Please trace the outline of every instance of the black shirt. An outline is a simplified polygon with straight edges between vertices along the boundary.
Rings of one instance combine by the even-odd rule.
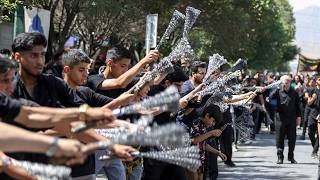
[[[154,122],[155,122],[159,125],[161,125],[172,122],[175,122],[176,118],[175,116],[173,117],[172,117],[170,112],[164,112],[154,117]],[[148,94],[149,96],[153,96],[165,90],[165,88],[161,85],[155,85],[157,86],[152,86],[149,93]]]
[[[13,97],[16,98],[22,98],[33,101],[37,103],[42,106],[53,107],[75,107],[74,99],[73,95],[69,93],[70,90],[66,83],[61,79],[52,75],[42,74],[40,74],[38,78],[37,84],[34,88],[32,97],[30,94],[29,94],[22,80],[19,77],[17,84],[13,93]]]
[[[13,94],[14,97],[19,98],[23,98],[34,101],[42,106],[55,107],[77,107],[80,105],[79,102],[82,99],[77,96],[73,96],[76,94],[84,94],[86,93],[80,90],[79,93],[71,93],[70,94],[71,90],[65,82],[61,79],[52,75],[40,74],[38,78],[37,84],[34,88],[33,92],[33,96],[30,95],[21,79],[19,78]],[[95,158],[93,154],[88,157],[83,165],[79,165],[72,167],[72,176],[75,177],[87,175],[94,174],[95,170]],[[45,155],[41,154],[27,153],[20,154],[16,153],[19,155],[15,155],[15,158],[20,159],[46,163],[48,159]],[[75,101],[78,100],[78,103]]]
[[[17,100],[15,100],[9,97],[2,93],[0,93],[0,116],[2,120],[12,120],[19,114],[21,106],[22,106],[21,102]]]
[[[74,101],[77,106],[79,106],[83,104],[87,104],[92,107],[101,107],[107,104],[113,100],[113,99],[95,92],[91,89],[87,87],[83,86],[78,86],[76,89],[72,90],[70,90],[70,96],[72,96],[74,97]]]
[[[131,83],[130,82],[126,88],[122,88],[114,89],[103,90],[99,89],[99,87],[102,83],[106,79],[103,74],[98,74],[90,76],[89,77],[87,82],[87,86],[91,89],[98,93],[103,95],[106,96],[113,98],[117,98],[119,96],[123,93],[130,89],[138,80],[138,78],[134,78],[134,79]]]
[[[285,91],[283,87],[281,88],[276,90],[270,94],[271,97],[277,99],[277,109],[279,113],[280,117],[280,120],[285,123],[296,123],[296,117],[301,117],[300,104],[300,100],[297,92],[291,87],[290,87],[288,91]]]

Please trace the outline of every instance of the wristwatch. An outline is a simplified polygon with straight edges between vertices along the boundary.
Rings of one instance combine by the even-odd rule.
[[[56,154],[58,147],[57,148],[59,139],[58,137],[54,137],[53,141],[49,147],[49,148],[45,154],[49,157],[52,157]]]
[[[87,118],[87,117],[86,113],[89,107],[89,105],[87,104],[82,104],[79,108],[79,113],[80,111],[79,117],[79,121],[85,122]]]

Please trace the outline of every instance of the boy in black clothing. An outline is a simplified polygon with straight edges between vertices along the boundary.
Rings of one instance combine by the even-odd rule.
[[[47,44],[46,38],[43,34],[34,32],[35,33],[23,33],[18,35],[14,41],[12,47],[14,59],[20,64],[19,71],[19,76],[17,85],[14,91],[13,96],[17,98],[23,98],[37,102],[40,106],[57,107],[78,107],[78,103],[75,103],[75,98],[73,94],[70,94],[70,88],[60,79],[51,75],[42,74],[45,60],[44,57]],[[81,138],[82,141],[88,140],[92,141],[94,139],[95,141],[102,140],[97,138],[97,133],[92,130],[90,130],[83,133],[79,134],[78,138]],[[71,174],[75,177],[94,174],[94,169],[90,168],[76,174]],[[58,129],[65,135],[68,127],[61,125]],[[31,159],[39,160],[40,155],[32,155]],[[46,157],[42,157],[40,161],[45,162],[47,161]],[[105,109],[106,113],[109,109]],[[130,150],[128,148],[124,151]]]
[[[135,83],[130,84],[138,73],[143,69],[145,65],[155,62],[159,58],[159,54],[157,50],[152,50],[142,59],[135,65],[129,69],[129,66],[131,62],[131,56],[128,50],[121,46],[117,46],[108,50],[106,58],[106,62],[107,66],[102,74],[93,75],[88,78],[87,86],[94,90],[94,91],[106,96],[113,98],[117,97],[129,89]]]
[[[212,146],[216,147],[216,139],[213,139],[213,137],[219,137],[223,131],[219,129],[212,128],[222,120],[222,115],[220,111],[218,106],[211,104],[206,106],[203,111],[200,118],[194,121],[191,130],[192,144],[199,144],[200,152],[200,158],[202,165],[199,175],[203,174],[203,180],[212,179],[217,179],[218,173],[217,165],[217,161],[213,162],[216,164],[211,164],[209,169],[209,163],[214,161],[210,161],[208,157],[212,158],[216,158],[217,156],[221,157],[222,160],[226,160],[226,156],[222,153],[213,147]],[[216,156],[209,155],[206,151],[215,154]]]

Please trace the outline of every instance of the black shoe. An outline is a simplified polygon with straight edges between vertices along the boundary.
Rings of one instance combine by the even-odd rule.
[[[230,167],[235,167],[236,166],[234,162],[232,161],[228,161],[230,162],[225,162],[226,165]]]
[[[298,163],[294,158],[290,158],[290,160],[288,157],[288,161],[290,161],[292,165],[293,164],[297,164]]]
[[[278,158],[277,164],[283,164],[283,158]]]

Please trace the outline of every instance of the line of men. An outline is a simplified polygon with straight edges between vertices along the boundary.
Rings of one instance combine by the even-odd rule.
[[[174,65],[174,73],[160,75],[152,82],[147,84],[136,94],[126,93],[138,80],[136,77],[144,68],[147,64],[154,63],[160,56],[159,51],[153,50],[130,69],[131,56],[127,49],[117,46],[108,50],[106,58],[106,69],[100,74],[93,75],[88,77],[88,70],[91,62],[89,57],[79,49],[69,49],[62,54],[63,79],[43,73],[45,59],[44,58],[47,41],[41,33],[23,33],[16,37],[12,46],[12,57],[18,64],[18,70],[14,61],[6,59],[1,59],[0,64],[1,118],[3,122],[16,126],[21,129],[5,124],[0,124],[4,131],[8,132],[8,136],[1,137],[1,150],[7,152],[16,152],[3,155],[20,160],[25,160],[48,163],[48,155],[58,157],[68,157],[67,165],[70,165],[83,162],[83,164],[72,166],[72,178],[76,180],[89,179],[95,179],[97,174],[102,170],[110,180],[117,179],[172,179],[203,178],[216,179],[218,175],[216,156],[221,157],[228,166],[236,166],[232,161],[232,128],[228,125],[223,132],[219,128],[231,122],[230,110],[222,114],[217,106],[207,105],[205,98],[201,106],[195,106],[193,111],[185,116],[174,116],[170,113],[148,112],[155,115],[155,122],[159,125],[175,121],[187,128],[192,136],[194,145],[207,140],[212,145],[206,159],[215,161],[204,165],[200,173],[193,174],[180,167],[149,159],[133,158],[129,153],[137,149],[123,145],[115,145],[108,149],[120,158],[107,161],[98,161],[99,157],[106,154],[105,150],[99,151],[87,157],[81,150],[85,148],[85,144],[101,141],[110,141],[105,137],[101,135],[93,129],[77,134],[72,133],[71,128],[77,125],[79,119],[87,121],[94,120],[101,120],[98,127],[103,128],[117,127],[131,124],[125,121],[115,119],[110,110],[139,101],[147,96],[156,94],[164,90],[171,85],[175,85],[181,93],[180,106],[184,108],[194,106],[187,100],[203,87],[202,80],[205,73],[206,65],[202,63],[194,63],[191,69],[191,73],[189,78],[179,65]],[[1,175],[1,179],[10,179],[10,176],[17,179],[33,179],[29,172],[23,172],[17,167],[13,167]],[[255,98],[256,93],[250,92],[233,98],[238,100]],[[201,132],[197,131],[199,124],[199,117],[208,127]],[[213,80],[220,76],[220,68],[214,70],[211,76]],[[157,148],[151,147],[136,147],[140,150],[152,150]],[[74,140],[61,139],[57,141],[57,137],[65,137]],[[21,149],[22,142],[31,142],[25,146]],[[4,143],[11,138],[13,143]],[[91,108],[85,108],[84,104],[88,104]],[[216,139],[219,139],[220,149],[217,144]],[[209,108],[216,113],[207,112]],[[137,118],[131,115],[130,119]],[[206,136],[201,136],[203,132]],[[121,162],[126,159],[126,163]]]

